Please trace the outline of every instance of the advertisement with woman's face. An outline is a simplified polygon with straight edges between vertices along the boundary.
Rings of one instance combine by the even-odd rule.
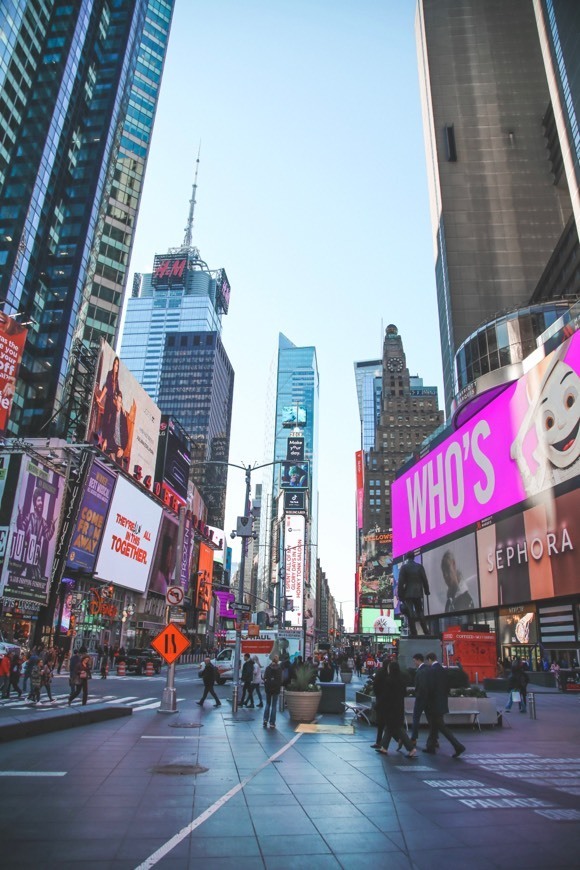
[[[149,586],[149,592],[154,592],[165,597],[167,588],[175,583],[175,572],[177,561],[177,549],[178,525],[168,515],[164,513],[159,536],[157,548],[151,574]]]
[[[477,560],[474,534],[470,534],[422,554],[422,560],[429,583],[430,591],[428,602],[429,614],[436,614],[468,611],[479,607],[479,596],[477,574]]]

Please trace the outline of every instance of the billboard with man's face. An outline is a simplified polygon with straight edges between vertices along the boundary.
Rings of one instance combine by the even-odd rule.
[[[86,441],[96,445],[111,459],[148,489],[153,488],[161,414],[160,410],[108,344],[102,341],[97,368],[95,388],[89,418]]]

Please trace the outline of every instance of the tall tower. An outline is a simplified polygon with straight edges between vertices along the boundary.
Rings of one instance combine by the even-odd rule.
[[[196,483],[202,492],[208,511],[208,523],[221,529],[224,525],[227,466],[200,463],[228,461],[233,397],[234,373],[221,339],[222,316],[228,312],[230,288],[225,269],[211,271],[192,242],[199,153],[183,244],[163,254],[155,254],[152,273],[135,275],[132,297],[128,301],[122,339],[121,355],[126,365],[164,413],[175,416],[192,441]]]
[[[261,502],[259,563],[258,576],[259,598],[270,601],[275,610],[284,609],[279,593],[286,585],[286,597],[293,599],[294,610],[285,614],[286,621],[298,628],[305,624],[308,610],[315,612],[316,566],[318,535],[318,483],[319,379],[315,347],[298,347],[280,333],[276,360],[272,368],[270,388],[266,413],[266,444],[264,462],[274,464],[264,470]],[[303,449],[302,457],[293,462],[288,462],[290,437]],[[300,481],[291,473],[294,466],[306,469],[306,473]],[[307,649],[314,644],[314,638],[306,636]],[[297,592],[296,577],[304,579]]]
[[[528,303],[573,212],[567,184],[557,184],[548,159],[546,120],[550,99],[533,3],[528,0],[485,0],[419,0],[416,27],[431,209],[445,397],[448,410],[454,393],[453,361],[458,347],[476,328],[499,313]]]
[[[117,329],[134,230],[175,0],[86,0],[82,2],[21,0],[0,6],[0,31],[6,34],[0,74],[0,297],[8,313],[19,312],[33,323],[28,335],[8,432],[18,435],[48,434],[48,425],[61,405],[73,339],[96,344],[101,336],[112,339]]]

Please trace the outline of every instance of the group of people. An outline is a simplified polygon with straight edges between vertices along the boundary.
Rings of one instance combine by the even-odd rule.
[[[417,744],[421,716],[425,714],[429,729],[426,745],[422,752],[434,754],[439,746],[439,734],[443,735],[450,743],[454,749],[453,758],[459,758],[465,751],[465,746],[457,740],[444,720],[445,713],[449,712],[447,676],[443,667],[433,652],[424,657],[420,652],[413,656],[413,662],[416,669],[415,678],[415,698],[411,736],[406,732],[404,705],[406,693],[406,683],[397,661],[385,659],[374,677],[375,703],[377,722],[377,737],[372,747],[382,754],[388,754],[388,748],[391,740],[397,741],[397,749],[406,748],[408,758],[417,758]]]
[[[42,644],[33,648],[25,659],[17,652],[5,655],[0,662],[1,697],[5,699],[10,698],[13,690],[20,699],[29,688],[26,700],[35,705],[40,702],[42,688],[44,687],[50,703],[54,703],[51,690],[51,685],[53,674],[58,658],[58,651],[55,647],[46,649]],[[22,676],[22,686],[19,684]]]
[[[242,678],[243,688],[240,707],[264,707],[263,723],[263,728],[275,728],[279,696],[283,685],[283,670],[278,656],[274,655],[270,663],[264,670],[263,681],[266,702],[264,706],[261,693],[262,670],[257,656],[252,657],[246,652],[242,669]],[[218,676],[217,668],[212,664],[210,657],[206,656],[200,670],[204,688],[202,698],[195,703],[202,707],[209,693],[212,696],[216,707],[220,707],[221,703],[214,689]],[[255,706],[253,695],[256,690],[259,703]]]

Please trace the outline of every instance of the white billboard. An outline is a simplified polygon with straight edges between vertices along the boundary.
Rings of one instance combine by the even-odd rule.
[[[284,539],[285,559],[285,596],[293,600],[293,610],[286,612],[285,619],[290,622],[292,626],[303,626],[304,589],[305,543],[305,518],[302,514],[285,515],[285,535]]]
[[[96,571],[99,580],[110,582],[118,586],[139,592],[144,592],[152,565],[163,506],[139,491],[138,487],[119,476],[117,481],[102,540]]]

